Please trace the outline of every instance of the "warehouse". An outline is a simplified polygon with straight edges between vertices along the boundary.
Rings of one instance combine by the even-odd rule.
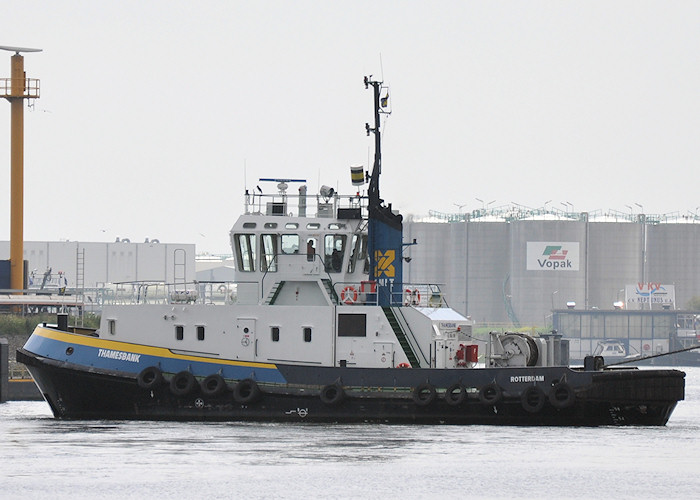
[[[66,241],[24,241],[24,259],[26,263],[27,279],[26,288],[32,290],[45,290],[51,292],[61,288],[91,290],[103,287],[107,284],[130,282],[168,282],[183,281],[192,282],[195,278],[195,244],[183,244],[161,243],[157,240],[148,240],[142,243],[133,243],[127,239],[121,239],[111,243]],[[9,256],[9,241],[0,241],[0,257]],[[0,288],[9,288],[9,277],[5,282]],[[9,274],[9,264],[5,275]]]

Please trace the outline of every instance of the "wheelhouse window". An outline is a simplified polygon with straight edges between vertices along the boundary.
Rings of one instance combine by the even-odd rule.
[[[203,341],[205,338],[205,327],[201,325],[196,327],[197,333],[197,338],[199,341]]]
[[[358,241],[360,246],[358,254],[358,262],[363,263],[363,271],[365,274],[369,274],[369,260],[368,255],[367,234],[362,234]]]
[[[338,273],[342,271],[342,266],[347,238],[346,235],[333,234],[325,235],[324,242],[324,257],[325,271],[333,273]]]
[[[314,261],[316,252],[316,239],[312,237],[306,239],[306,248],[307,260],[310,262]]]
[[[176,340],[180,341],[183,340],[184,336],[184,327],[181,325],[176,325],[175,328],[175,332]]]
[[[283,234],[281,237],[281,245],[282,253],[290,255],[299,253],[299,245],[300,239],[298,234]]]
[[[311,342],[312,336],[312,328],[310,327],[305,327],[304,326],[303,331],[304,342]]]
[[[261,271],[276,272],[277,270],[277,263],[276,256],[278,252],[278,239],[276,234],[263,234],[261,237]]]
[[[116,333],[116,320],[112,319],[109,319],[108,322],[108,330],[111,335],[115,335]]]
[[[366,314],[338,314],[338,337],[366,337]]]
[[[280,336],[280,328],[276,326],[272,326],[274,327],[271,327],[271,337],[273,342],[279,342]]]
[[[255,271],[256,243],[256,239],[254,234],[236,234],[234,237],[234,244],[238,268],[240,271],[249,272]]]
[[[351,249],[352,247],[352,253],[348,263],[348,273],[353,273],[357,267],[362,267],[364,273],[368,273],[369,269],[369,262],[367,258],[367,234],[354,234],[352,238]]]

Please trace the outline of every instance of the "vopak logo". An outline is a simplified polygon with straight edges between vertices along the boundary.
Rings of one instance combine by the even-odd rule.
[[[564,271],[562,270],[577,271],[579,268],[579,246],[578,242],[559,243],[549,242],[527,242],[527,270]]]
[[[550,245],[545,248],[543,255],[548,256],[549,260],[565,260],[568,250],[562,249],[562,246],[552,246]]]
[[[395,259],[395,250],[388,250],[383,253],[377,249],[375,252],[375,259],[376,263],[374,276],[378,278],[382,276],[391,278],[395,277],[395,269],[393,263]]]
[[[570,269],[572,265],[571,261],[567,259],[568,250],[564,249],[562,245],[547,245],[542,253],[542,258],[538,258],[537,261],[540,268],[550,268],[554,270],[559,269]]]

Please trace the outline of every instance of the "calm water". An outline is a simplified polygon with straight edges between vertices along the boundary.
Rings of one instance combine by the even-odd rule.
[[[354,425],[300,425],[229,423],[166,423],[106,421],[53,421],[48,406],[42,402],[12,402],[0,405],[0,498],[111,498],[433,498],[664,498],[697,498],[700,484],[700,368],[686,368],[686,400],[680,403],[666,428],[548,428]]]

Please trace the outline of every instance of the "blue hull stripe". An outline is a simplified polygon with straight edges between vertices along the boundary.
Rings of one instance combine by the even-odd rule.
[[[270,363],[244,362],[222,359],[214,359],[201,356],[174,353],[167,349],[136,344],[119,342],[54,330],[38,326],[25,345],[25,349],[37,355],[58,361],[96,369],[117,371],[137,375],[146,367],[155,366],[165,373],[176,373],[180,371],[189,371],[198,377],[204,377],[218,372],[226,379],[237,380],[249,378],[262,382],[279,383],[287,383],[275,364]]]

